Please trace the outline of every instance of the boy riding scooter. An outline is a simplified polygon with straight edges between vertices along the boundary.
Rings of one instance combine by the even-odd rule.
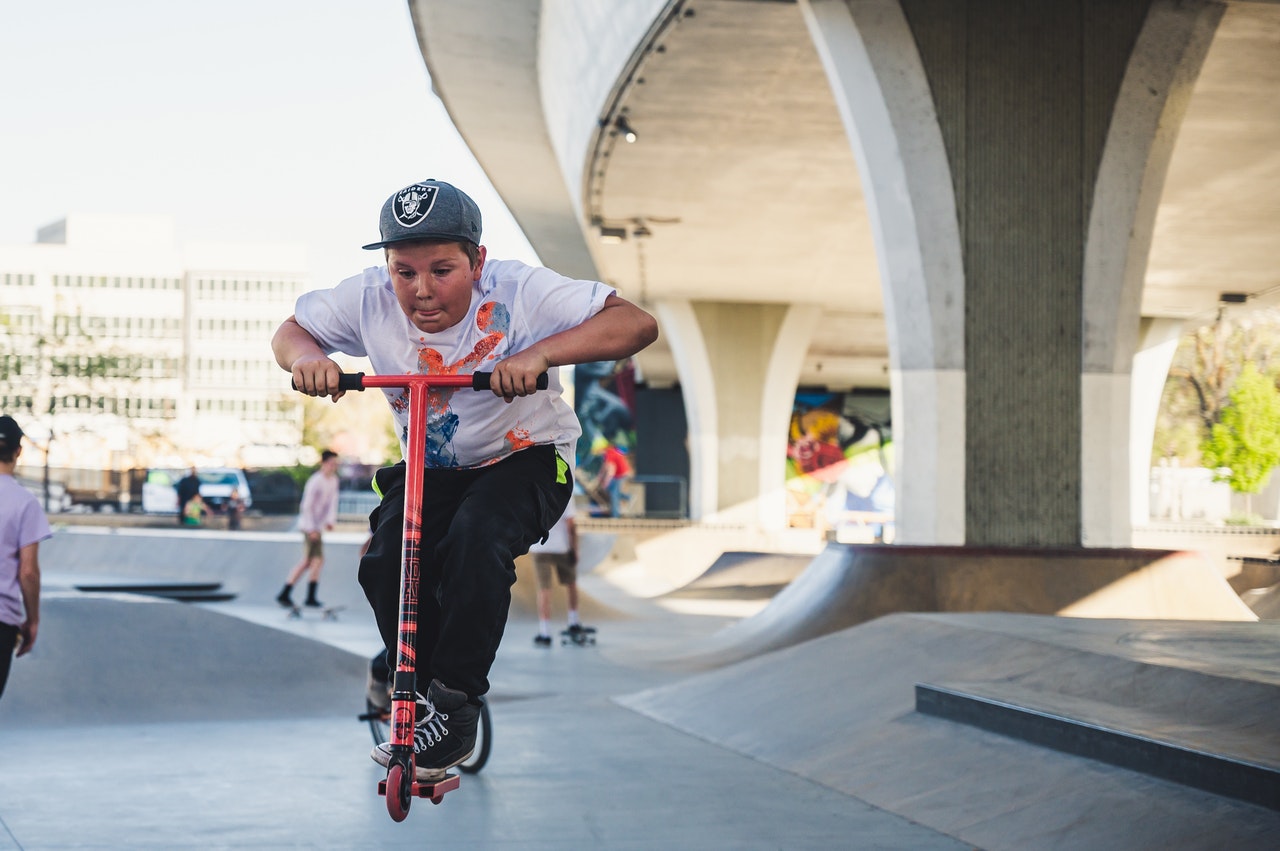
[[[657,339],[657,321],[603,283],[570,279],[544,268],[486,258],[479,209],[469,196],[446,182],[428,180],[403,188],[386,200],[380,217],[380,240],[363,247],[384,250],[385,263],[327,289],[305,293],[272,339],[276,361],[308,395],[340,398],[339,367],[328,355],[337,352],[369,359],[376,374],[465,374],[490,370],[493,395],[452,388],[434,389],[428,394],[416,659],[419,697],[414,742],[416,780],[431,782],[468,757],[474,747],[479,698],[489,690],[488,674],[504,630],[515,576],[514,559],[543,537],[563,511],[572,494],[574,446],[581,431],[573,411],[561,397],[556,366],[629,357]],[[377,472],[374,483],[383,499],[370,517],[372,537],[358,574],[386,647],[396,647],[405,477],[404,462]],[[404,391],[386,389],[406,458],[408,426]],[[391,749],[386,743],[373,748],[373,759],[387,766]],[[551,369],[550,390],[535,393],[538,375]]]

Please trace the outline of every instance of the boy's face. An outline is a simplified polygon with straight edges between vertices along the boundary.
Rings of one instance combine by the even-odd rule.
[[[415,327],[426,333],[436,333],[452,327],[465,318],[469,309],[473,285],[480,277],[486,254],[484,246],[479,247],[479,259],[473,269],[461,244],[451,243],[418,243],[387,247],[387,265],[398,302]]]

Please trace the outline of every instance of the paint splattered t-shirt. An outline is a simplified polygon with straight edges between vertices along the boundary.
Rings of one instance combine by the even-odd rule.
[[[578,325],[597,313],[614,290],[603,283],[570,279],[542,267],[532,267],[517,261],[489,261],[473,289],[468,317],[447,330],[428,334],[415,327],[399,306],[386,266],[370,268],[331,289],[308,292],[297,300],[295,318],[326,352],[368,357],[375,374],[469,374],[493,369],[493,365],[545,338]],[[572,460],[580,428],[576,415],[562,397],[558,370],[552,369],[549,388],[507,403],[490,393],[463,388],[442,388],[429,392],[425,466],[435,468],[486,466],[530,445],[554,444],[562,458]],[[402,452],[406,452],[408,417],[406,390],[385,388],[397,424]]]

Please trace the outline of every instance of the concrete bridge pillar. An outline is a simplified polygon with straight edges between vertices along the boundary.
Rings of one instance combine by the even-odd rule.
[[[899,540],[906,543],[988,546],[1128,546],[1130,534],[1131,385],[1139,331],[1140,299],[1157,200],[1186,100],[1223,9],[1219,3],[1137,0],[1101,4],[1080,0],[1048,4],[998,0],[801,0],[803,12],[825,66],[861,170],[880,256],[894,378]]]
[[[1141,322],[1138,353],[1134,356],[1130,396],[1130,488],[1129,492],[1130,528],[1150,523],[1151,465],[1155,428],[1162,394],[1184,325],[1182,320],[1145,318]]]
[[[789,418],[803,358],[818,317],[818,306],[674,300],[658,302],[656,311],[673,352],[679,373],[688,423],[690,466],[690,515],[692,519],[732,519],[774,530],[785,525],[784,461]]]

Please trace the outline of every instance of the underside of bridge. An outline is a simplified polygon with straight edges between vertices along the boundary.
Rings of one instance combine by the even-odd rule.
[[[1242,293],[1253,306],[1272,302],[1280,285],[1280,3],[1139,0],[1107,8],[1084,2],[1029,12],[1019,4],[929,0],[803,0],[653,0],[608,7],[574,0],[411,0],[415,27],[434,85],[464,137],[547,266],[607,281],[663,318],[663,341],[640,356],[644,377],[652,386],[681,385],[688,408],[700,368],[719,403],[692,417],[724,445],[726,419],[746,420],[766,444],[774,426],[743,410],[785,397],[766,388],[736,410],[722,399],[743,393],[725,364],[744,361],[743,348],[719,352],[714,327],[725,322],[773,359],[800,343],[784,385],[894,389],[896,418],[912,423],[921,471],[898,476],[909,505],[934,518],[914,536],[919,543],[1122,544],[1126,533],[1105,528],[1132,488],[1105,484],[1130,427],[1129,395],[1140,396],[1134,361],[1156,321],[1165,340],[1216,315],[1223,293]],[[1049,384],[1011,407],[1045,410],[1018,427],[1037,436],[1022,441],[994,422],[1011,382]],[[701,494],[703,514],[728,507],[726,467],[696,460],[693,475],[719,483]],[[1013,204],[993,190],[1018,170],[1035,169]],[[1030,503],[1015,481],[1048,470],[1048,482]],[[875,163],[894,150],[904,172],[898,186]],[[1034,231],[1039,217],[1061,243],[1057,256]],[[949,193],[942,230],[929,222],[930,206]],[[904,244],[898,207],[909,212],[915,245]],[[1098,332],[1098,314],[1119,313],[1121,328]],[[910,284],[913,252],[918,255],[919,296],[903,296]],[[1033,340],[1000,342],[1002,321]],[[984,242],[1007,236],[1011,247],[984,256]],[[943,162],[943,181],[920,176],[931,161]],[[984,472],[1011,446],[1005,474]],[[762,494],[774,483],[764,472],[747,490]],[[940,136],[923,142],[912,121]],[[1099,298],[1127,280],[1129,293]],[[1019,273],[1034,283],[1009,288]]]

